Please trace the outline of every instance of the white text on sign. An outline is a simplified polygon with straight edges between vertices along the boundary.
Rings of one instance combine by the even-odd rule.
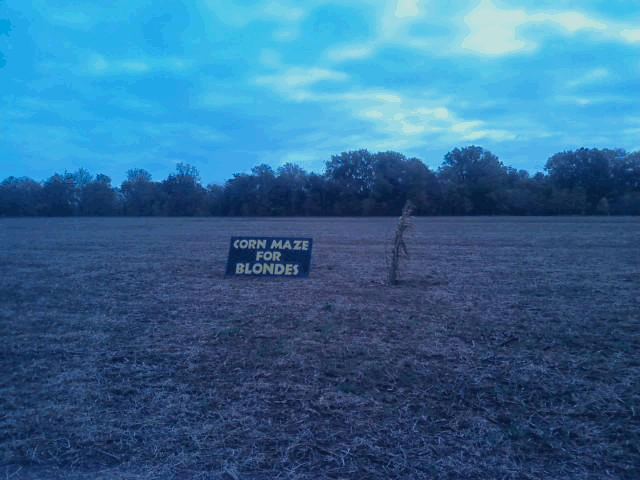
[[[284,250],[305,251],[309,250],[309,241],[303,240],[272,240],[270,248],[272,250],[277,249]],[[238,239],[233,242],[233,247],[237,249],[267,249],[267,239]]]

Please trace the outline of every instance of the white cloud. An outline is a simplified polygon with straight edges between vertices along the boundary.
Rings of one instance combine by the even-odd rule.
[[[530,16],[530,21],[547,20],[558,24],[572,32],[582,29],[589,28],[603,30],[607,28],[606,24],[588,18],[584,15],[577,12],[563,12],[565,13],[551,14],[539,14]]]
[[[420,12],[417,6],[420,0],[397,0],[397,6],[395,12],[395,16],[398,18],[413,17],[417,16]]]
[[[398,139],[394,140],[391,140],[379,142],[374,142],[372,145],[374,149],[379,151],[398,150],[405,148],[410,146],[415,148],[424,145],[424,142],[420,142],[410,141],[406,139]]]
[[[107,59],[103,55],[96,53],[91,53],[83,67],[73,69],[79,74],[98,75],[140,74],[156,70],[169,71],[175,73],[183,72],[189,69],[191,65],[190,61],[185,60],[173,57],[165,58],[146,58],[124,59]]]
[[[83,121],[96,119],[95,115],[85,109],[85,104],[77,100],[63,100],[38,97],[21,97],[16,100],[15,104],[22,109],[28,110],[32,112],[39,112],[43,111],[52,112],[61,116],[68,120],[72,120]]]
[[[634,101],[634,98],[622,95],[598,95],[590,97],[566,96],[560,95],[555,97],[555,100],[562,103],[571,103],[582,106],[609,103],[619,103],[631,105]]]
[[[229,141],[230,137],[227,135],[216,131],[210,128],[206,127],[202,127],[194,126],[191,130],[191,135],[193,139],[208,143],[217,143]]]
[[[520,50],[528,46],[523,40],[516,39],[516,28],[527,22],[527,14],[522,10],[505,10],[497,8],[490,0],[483,0],[463,19],[472,32],[462,41],[461,48],[489,55],[498,55]]]
[[[88,69],[90,73],[95,73],[99,74],[104,72],[108,69],[108,64],[104,57],[100,55],[94,55],[88,62]]]
[[[158,137],[159,144],[162,146],[186,145],[184,139],[190,139],[187,143],[190,149],[195,150],[198,143],[217,143],[230,141],[230,137],[207,126],[189,123],[158,123],[136,122],[130,121],[120,128],[125,128],[129,131],[142,133],[153,137]]]
[[[424,2],[417,0],[390,0],[383,3],[384,6],[378,12],[379,17],[378,32],[378,37],[383,40],[402,41],[406,40],[409,25],[416,23],[419,19],[424,17],[425,13],[417,5]]]
[[[376,97],[377,98],[386,102],[395,103],[401,103],[403,102],[402,97],[399,96],[394,94],[377,94]]]
[[[426,128],[423,126],[418,126],[410,124],[406,122],[401,122],[402,124],[402,132],[406,134],[415,134],[423,132]]]
[[[381,112],[377,110],[371,110],[364,112],[364,115],[369,117],[376,118],[380,118],[384,116],[385,115]]]
[[[271,1],[264,5],[262,9],[262,13],[267,16],[290,22],[296,22],[302,20],[305,16],[305,12],[302,8],[289,6],[276,1]]]
[[[451,130],[455,132],[463,132],[471,128],[481,125],[484,122],[478,121],[469,121],[467,122],[463,122],[457,123],[451,126]]]
[[[593,83],[603,80],[611,76],[609,72],[606,68],[601,67],[592,70],[586,73],[586,74],[575,80],[567,82],[567,86],[572,87],[578,86],[586,84]]]
[[[262,65],[268,68],[280,68],[282,65],[281,56],[277,50],[266,48],[261,51],[259,60]]]
[[[640,42],[640,29],[624,29],[620,31],[620,35],[624,38],[629,42]]]
[[[280,74],[259,76],[254,81],[259,85],[268,85],[275,86],[280,88],[285,87],[294,88],[312,85],[321,81],[343,81],[349,78],[345,73],[327,69],[312,67],[313,68],[297,67],[292,67]]]
[[[344,46],[329,50],[326,55],[330,60],[338,62],[343,61],[368,58],[372,56],[374,52],[373,48],[370,46]]]
[[[299,30],[295,28],[282,28],[277,30],[273,34],[273,39],[279,41],[286,42],[294,40],[299,37]]]
[[[142,73],[147,72],[150,68],[149,64],[142,61],[122,61],[119,66],[124,70],[136,73]]]
[[[124,109],[141,111],[153,115],[159,115],[165,113],[165,109],[155,102],[150,102],[142,99],[134,95],[123,93],[113,97],[108,103],[112,104]]]
[[[377,132],[391,136],[391,142],[399,142],[398,138],[407,137],[402,140],[402,146],[416,148],[426,143],[428,137],[432,143],[434,134],[439,134],[442,141],[450,142],[486,138],[498,141],[510,140],[517,138],[515,134],[504,129],[486,127],[485,123],[478,120],[470,120],[464,121],[448,108],[442,106],[410,108],[412,106],[423,101],[409,98],[402,99],[398,94],[386,93],[386,95],[397,97],[403,102],[385,103],[369,109],[359,109],[352,107],[349,102],[343,106],[355,115],[369,119],[374,125]],[[351,93],[344,96],[352,102],[356,101],[359,103],[365,101],[373,105],[381,94],[363,93]],[[485,127],[479,130],[474,130],[481,125]]]
[[[450,116],[449,112],[446,108],[442,107],[438,107],[434,109],[429,109],[421,107],[417,109],[416,108],[415,113],[422,115],[431,115],[439,119],[445,119]]]
[[[298,164],[304,168],[308,168],[310,166],[315,162],[322,158],[316,150],[307,150],[303,151],[298,151],[288,152],[282,155],[281,159],[279,163],[280,166],[284,165],[288,163]]]
[[[236,5],[232,2],[225,2],[218,0],[202,0],[201,13],[204,17],[212,17],[217,21],[222,21],[225,25],[236,28],[245,28],[254,22],[268,22],[274,24],[274,29],[272,33],[272,38],[277,41],[286,42],[299,38],[299,24],[307,15],[306,11],[293,2],[274,1],[264,1],[252,6],[242,6]]]
[[[213,110],[229,106],[246,106],[254,103],[254,97],[247,95],[235,92],[231,86],[222,86],[224,88],[204,86],[202,93],[191,98],[189,102],[189,107],[192,108],[213,109]]]
[[[607,24],[589,17],[579,12],[571,11],[556,13],[547,13],[543,12],[530,14],[520,9],[502,9],[495,6],[491,0],[481,0],[479,4],[465,17],[464,22],[472,31],[461,41],[461,48],[488,55],[502,55],[517,51],[533,51],[537,46],[534,42],[519,35],[518,29],[528,24],[540,22],[550,22],[560,26],[571,33],[585,29],[591,29],[603,31],[609,28]]]
[[[449,117],[449,113],[447,109],[442,107],[439,107],[434,110],[434,116],[437,118],[441,119],[445,119]]]
[[[499,141],[502,140],[511,140],[515,139],[515,135],[511,133],[504,130],[479,130],[471,133],[462,137],[463,139],[473,141],[477,140],[481,138],[488,138]]]
[[[95,15],[90,15],[81,11],[76,10],[72,11],[58,10],[59,11],[50,13],[49,19],[54,23],[82,30],[89,30],[95,23]]]

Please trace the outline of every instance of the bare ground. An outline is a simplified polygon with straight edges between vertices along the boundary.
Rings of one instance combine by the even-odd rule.
[[[421,218],[406,242],[410,253],[397,288],[385,286],[385,238],[389,244],[395,219],[160,219],[0,219],[0,478],[23,479],[412,479],[639,479],[640,471],[640,218]],[[309,279],[223,279],[229,240],[232,235],[313,236],[312,270]]]

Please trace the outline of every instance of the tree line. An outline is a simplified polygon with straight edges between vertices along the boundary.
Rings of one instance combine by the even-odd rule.
[[[527,171],[506,166],[491,152],[475,145],[448,152],[437,171],[432,171],[420,160],[392,151],[372,153],[365,149],[344,152],[326,161],[324,174],[308,173],[298,165],[288,163],[274,170],[266,163],[252,168],[250,173],[237,173],[223,185],[210,184],[203,187],[197,168],[180,162],[166,180],[153,181],[150,173],[142,169],[129,170],[125,181],[118,187],[112,186],[110,177],[102,174],[92,176],[84,167],[72,173],[54,174],[42,183],[29,178],[7,177],[0,185],[0,216],[373,216],[398,215],[408,199],[413,203],[417,215],[640,215],[640,152],[629,153],[622,149],[581,149],[557,153],[547,160],[544,171],[531,176]]]

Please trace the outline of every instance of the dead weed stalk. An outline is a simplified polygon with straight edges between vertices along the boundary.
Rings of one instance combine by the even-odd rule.
[[[415,207],[411,201],[407,201],[403,208],[401,217],[399,219],[395,232],[393,245],[390,257],[387,255],[387,259],[388,275],[387,280],[389,285],[397,285],[398,281],[398,277],[399,265],[401,256],[409,257],[409,254],[404,239],[404,233],[413,226],[412,219],[412,215]]]

